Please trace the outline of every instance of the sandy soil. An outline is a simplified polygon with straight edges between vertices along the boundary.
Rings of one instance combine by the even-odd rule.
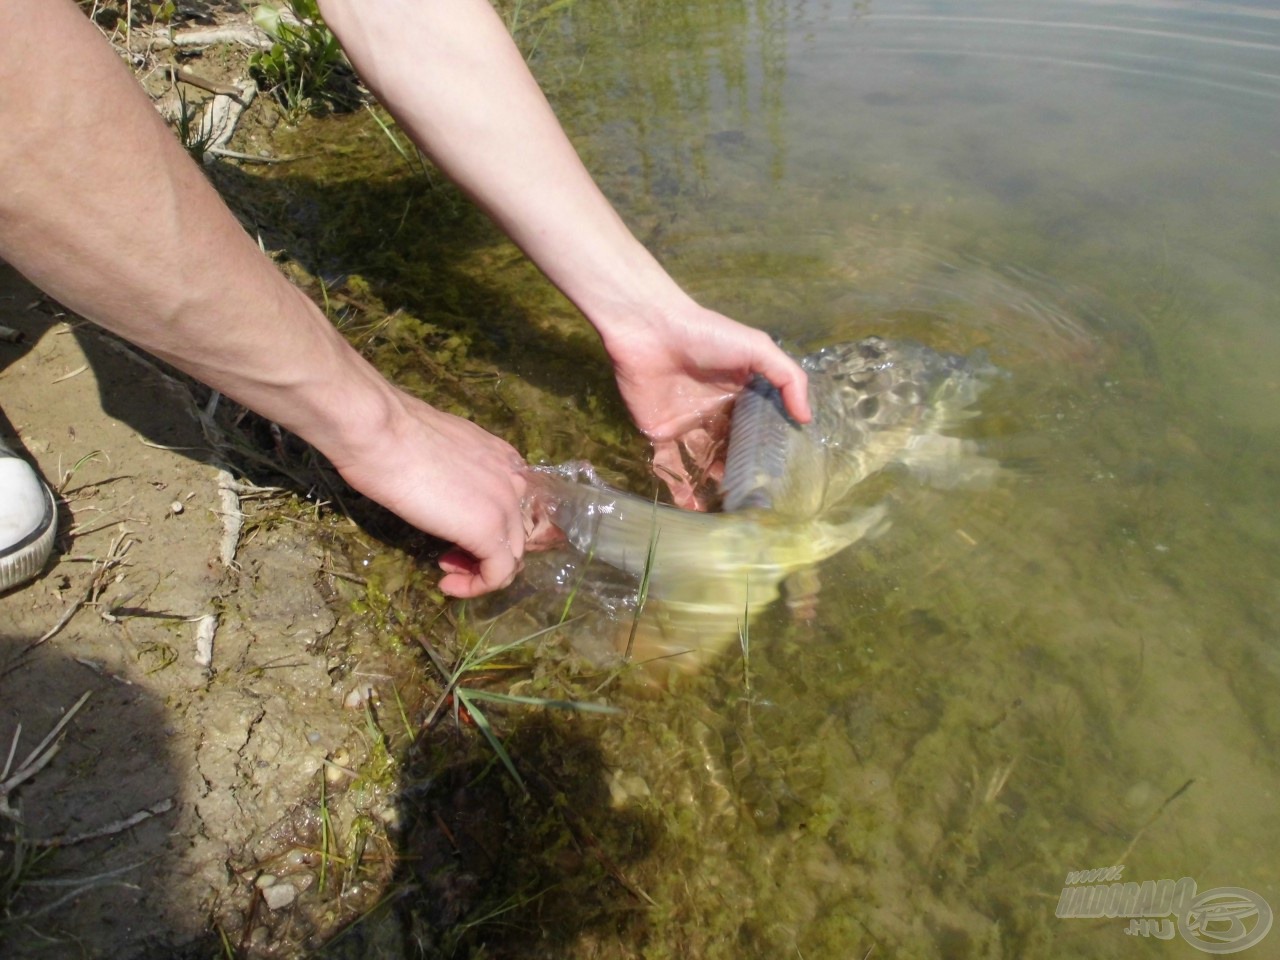
[[[256,873],[237,873],[252,842],[314,792],[324,756],[339,746],[352,725],[341,704],[350,684],[331,680],[322,641],[336,623],[319,589],[322,549],[288,526],[245,539],[230,567],[219,558],[224,536],[223,473],[198,423],[191,391],[132,350],[62,312],[7,267],[0,267],[0,323],[24,334],[20,344],[0,343],[0,436],[32,457],[61,500],[57,554],[39,580],[0,597],[0,740],[6,753],[16,737],[15,767],[85,692],[90,698],[68,724],[60,753],[10,798],[22,819],[0,821],[0,875],[9,877],[17,862],[32,866],[14,886],[0,881],[10,917],[0,916],[0,945],[5,956],[173,956],[247,901]],[[196,662],[197,619],[211,613],[220,617],[211,666]]]
[[[328,572],[335,565],[315,527],[289,521],[287,504],[304,491],[228,497],[223,488],[234,482],[197,416],[209,391],[171,374],[134,349],[64,311],[0,261],[0,325],[19,332],[19,343],[0,341],[0,439],[34,461],[60,502],[56,554],[38,580],[0,596],[0,747],[14,771],[83,696],[89,697],[66,724],[60,750],[44,768],[0,799],[0,957],[134,957],[223,956],[227,942],[241,955],[280,955],[326,927],[289,903],[293,891],[302,899],[314,878],[294,856],[311,842],[324,761],[342,750],[355,766],[365,750],[350,695],[378,665],[375,657],[354,668],[332,641],[337,582]],[[206,48],[196,72],[221,83],[243,82],[249,48],[233,44]],[[249,28],[243,7],[181,3],[180,26]],[[176,113],[178,91],[161,70],[139,74],[163,114]],[[218,618],[211,662],[197,655],[197,633],[209,616]],[[184,90],[191,103],[209,95],[194,85]],[[270,899],[257,892],[270,880],[278,887]],[[377,814],[375,795],[363,813]]]

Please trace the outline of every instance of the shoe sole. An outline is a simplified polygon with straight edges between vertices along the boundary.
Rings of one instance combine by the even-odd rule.
[[[39,526],[34,532],[0,554],[0,594],[36,577],[44,568],[52,551],[56,534],[56,503],[51,492],[46,488],[46,504],[45,513]]]

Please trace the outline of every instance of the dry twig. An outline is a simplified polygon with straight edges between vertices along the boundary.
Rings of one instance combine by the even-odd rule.
[[[175,32],[156,33],[148,38],[148,45],[153,49],[167,49],[172,47],[187,48],[195,48],[220,45],[238,45],[270,50],[272,41],[266,34],[252,26],[241,27],[229,26],[212,28],[198,28]]]
[[[108,583],[108,574],[124,561],[125,555],[135,541],[128,530],[120,533],[112,543],[105,558],[95,560],[84,594],[71,603],[57,622],[43,635],[28,645],[23,653],[27,653],[46,642],[63,629],[81,607],[96,604]]]
[[[199,140],[205,144],[204,153],[206,163],[211,161],[218,151],[225,151],[241,115],[254,98],[257,88],[253,80],[243,80],[234,86],[238,89],[238,96],[219,92],[207,103],[200,119]]]
[[[13,764],[22,730],[20,722],[16,727],[4,767],[0,774],[0,814],[14,820],[20,820],[19,814],[8,802],[10,794],[20,785],[30,779],[47,765],[59,751],[66,726],[89,698],[91,691],[86,691],[64,715],[45,737],[14,770]]]
[[[168,798],[128,816],[80,834],[61,835],[44,839],[23,838],[23,842],[29,847],[44,848],[59,848],[78,844],[124,832],[147,820],[172,810],[175,802]]]

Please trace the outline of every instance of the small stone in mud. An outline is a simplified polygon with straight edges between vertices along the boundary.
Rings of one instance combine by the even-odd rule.
[[[271,910],[279,910],[292,904],[297,896],[297,890],[289,881],[274,882],[267,886],[259,886],[264,901]]]
[[[1156,792],[1152,784],[1146,781],[1139,781],[1129,788],[1122,799],[1124,806],[1131,811],[1139,811],[1151,806],[1156,796]]]
[[[348,709],[358,709],[362,707],[368,702],[373,702],[377,700],[377,691],[373,686],[365,684],[354,688],[344,697],[343,706]]]
[[[610,792],[612,805],[615,809],[624,806],[633,800],[650,796],[650,790],[647,783],[643,778],[636,774],[617,769],[610,774],[607,781],[608,788]]]
[[[403,820],[400,809],[396,804],[389,803],[376,808],[373,812],[374,817],[380,821],[392,832],[398,831],[403,826]]]
[[[351,779],[349,774],[351,759],[350,752],[345,748],[339,748],[330,757],[330,764],[325,765],[325,780],[332,787]]]

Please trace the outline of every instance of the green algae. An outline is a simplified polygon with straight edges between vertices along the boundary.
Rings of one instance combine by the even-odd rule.
[[[787,63],[777,42],[752,46],[753,31],[780,9],[768,4],[576,5],[540,37],[532,60],[611,197],[682,280],[711,304],[805,342],[885,329],[961,353],[986,345],[1012,378],[994,387],[970,433],[1004,451],[1019,469],[996,494],[922,491],[894,481],[875,491],[896,498],[891,533],[827,564],[819,619],[803,623],[779,606],[751,625],[751,690],[735,657],[656,694],[638,673],[595,668],[566,637],[547,638],[518,656],[493,688],[564,699],[604,698],[627,709],[623,719],[487,711],[531,793],[521,793],[462,715],[420,732],[377,777],[398,777],[404,819],[395,878],[413,956],[531,957],[1128,956],[1133,945],[1114,929],[1053,916],[1067,871],[1124,862],[1137,880],[1211,869],[1226,849],[1234,881],[1274,895],[1279,878],[1223,837],[1210,788],[1199,784],[1217,742],[1246,732],[1255,754],[1275,764],[1278,729],[1271,648],[1275,527],[1258,508],[1276,484],[1256,425],[1220,422],[1196,327],[1215,326],[1215,292],[1167,252],[1122,243],[1124,210],[1085,221],[1078,189],[1028,190],[1001,177],[985,147],[948,158],[967,196],[926,168],[865,166],[842,180],[822,169],[770,197],[758,184],[783,182],[796,157],[780,105]],[[532,460],[590,459],[644,488],[646,450],[627,422],[594,334],[526,259],[453,188],[405,159],[374,116],[358,114],[276,131],[280,153],[296,160],[229,185],[272,249],[280,250],[355,346],[406,390],[503,435]],[[427,575],[397,576],[431,554],[355,542],[338,547],[354,558],[374,552],[367,587],[349,609],[373,637],[408,659],[424,634],[452,661],[465,654],[468,632],[449,622]],[[552,584],[532,581],[542,596],[506,600],[515,636],[555,620],[565,603]],[[633,44],[611,71],[570,69],[601,35]],[[435,692],[422,680],[404,712],[416,729]],[[1029,324],[1029,304],[1062,308],[1053,323]],[[1256,832],[1265,818],[1243,801],[1233,807]],[[1214,726],[1200,703],[1242,712]],[[1001,212],[1016,187],[1025,200],[1015,218]],[[839,202],[850,223],[833,225],[823,209]],[[1014,252],[1024,275],[991,269]],[[610,116],[609,99],[646,106]],[[952,258],[939,266],[934,233]]]
[[[351,342],[398,385],[441,409],[469,418],[509,440],[533,462],[588,456],[617,469],[644,460],[642,442],[628,426],[602,348],[584,320],[519,251],[449,185],[409,172],[378,124],[367,114],[355,114],[276,133],[281,149],[300,158],[251,181],[243,177],[227,188],[272,229],[262,231],[269,245],[286,255],[297,279],[325,304]]]

